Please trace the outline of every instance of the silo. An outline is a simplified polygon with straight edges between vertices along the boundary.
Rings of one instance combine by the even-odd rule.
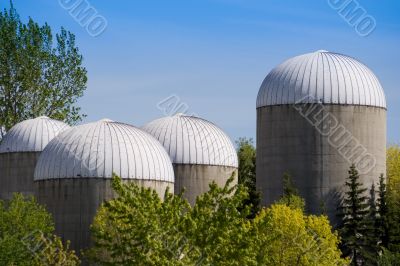
[[[69,128],[68,124],[42,116],[34,119],[26,120],[17,124],[9,130],[1,142],[0,147],[0,199],[6,200],[11,198],[13,193],[18,192],[28,195],[34,195],[33,175],[38,157],[47,144],[56,136],[61,132]]]
[[[75,127],[61,134],[47,145],[40,157],[35,172],[35,185],[38,191],[39,202],[45,205],[54,216],[57,234],[65,240],[70,240],[72,248],[79,251],[90,246],[90,226],[98,208],[104,201],[113,198],[115,194],[111,187],[111,179],[114,172],[126,182],[134,182],[142,186],[153,188],[162,196],[168,186],[173,194],[174,174],[170,158],[158,141],[144,131],[130,125],[104,119],[99,121]]]
[[[235,172],[235,183],[237,183],[237,175],[238,161],[235,149],[230,139],[219,127],[208,121],[194,116],[190,116],[182,114],[175,114],[177,115],[162,118],[152,121],[142,128],[160,141],[170,156],[173,163],[175,175],[175,193],[178,194],[185,188],[184,196],[193,205],[197,196],[208,191],[210,183],[214,181],[220,186],[224,186],[229,177]]]
[[[351,57],[336,53],[321,50],[316,52],[298,56],[286,61],[271,71],[264,80],[259,91],[257,101],[257,186],[263,194],[262,201],[264,205],[270,205],[282,195],[282,176],[286,172],[292,175],[293,181],[306,201],[308,211],[312,213],[326,212],[332,221],[335,221],[335,213],[339,197],[342,193],[350,165],[354,163],[359,171],[364,185],[369,188],[373,182],[377,182],[380,174],[386,172],[386,104],[384,92],[377,78],[368,67]]]

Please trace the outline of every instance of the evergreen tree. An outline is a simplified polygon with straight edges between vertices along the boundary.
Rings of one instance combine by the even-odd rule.
[[[388,248],[389,244],[389,237],[388,216],[387,194],[387,192],[386,185],[384,176],[382,174],[379,179],[379,187],[377,203],[378,213],[377,222],[376,227],[377,227],[379,231],[380,245],[381,247]]]
[[[368,213],[368,206],[367,197],[365,196],[366,188],[363,188],[359,180],[360,178],[357,170],[354,164],[350,167],[348,180],[345,183],[347,190],[341,203],[340,210],[340,215],[342,219],[342,224],[340,229],[339,227],[339,232],[342,239],[342,250],[344,255],[352,258],[352,265],[361,265],[366,260],[363,256],[366,251],[365,247],[367,242],[366,237],[368,230],[365,222],[365,218]]]
[[[240,138],[237,142],[236,140],[238,158],[239,162],[238,177],[239,184],[240,184],[247,188],[249,194],[248,198],[244,200],[243,205],[246,206],[250,206],[251,210],[249,218],[254,218],[260,209],[260,202],[261,198],[260,194],[257,190],[256,185],[256,151],[254,147],[252,139]]]
[[[293,183],[291,175],[288,173],[284,173],[283,178],[283,194],[281,198],[277,203],[286,205],[293,209],[301,209],[303,212],[305,208],[305,202],[303,198],[299,195],[298,191]]]
[[[376,265],[377,261],[377,257],[379,256],[380,246],[381,241],[380,236],[381,236],[380,229],[378,225],[378,221],[379,215],[376,202],[376,195],[375,184],[372,184],[370,191],[370,196],[368,200],[369,206],[368,213],[365,218],[366,219],[365,223],[366,225],[365,250],[363,250],[363,256],[368,266],[369,265]]]

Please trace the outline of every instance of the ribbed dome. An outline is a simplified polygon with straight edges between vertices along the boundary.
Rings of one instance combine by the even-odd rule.
[[[267,76],[263,82],[259,91],[257,101],[257,108],[272,105],[291,104],[300,102],[309,103],[314,103],[319,102],[327,104],[362,105],[386,108],[386,102],[383,89],[377,78],[368,67],[353,58],[340,54],[320,50],[316,52],[298,56],[288,60],[272,70]]]
[[[145,132],[135,127],[125,124],[112,121],[108,119],[75,127],[61,134],[47,145],[40,157],[35,172],[35,180],[55,179],[64,178],[111,178],[113,173],[125,179],[156,180],[170,182],[174,182],[174,175],[171,161],[167,153],[157,140]]]
[[[203,119],[191,116],[187,116],[183,114],[176,114],[178,115],[158,119],[149,123],[142,128],[161,142],[169,154],[173,162],[179,164],[189,164],[212,165],[227,166],[238,167],[237,155],[234,147],[228,136],[219,128],[210,122]]]
[[[0,147],[0,153],[21,152],[41,152],[51,140],[63,131],[70,128],[68,125],[62,122],[48,118],[48,117],[43,116],[33,119],[26,120],[17,124],[9,130],[1,142]]]

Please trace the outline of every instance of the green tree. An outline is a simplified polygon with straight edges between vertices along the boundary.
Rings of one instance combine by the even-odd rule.
[[[300,265],[341,265],[345,263],[338,248],[339,239],[337,233],[333,232],[326,217],[306,216],[300,209],[293,209],[283,205],[275,205],[258,213],[253,220],[246,218],[250,211],[250,205],[238,212],[244,198],[248,197],[247,189],[240,185],[232,186],[233,175],[223,188],[211,183],[209,192],[198,197],[193,208],[179,195],[167,194],[162,201],[154,190],[140,187],[133,183],[123,183],[120,178],[114,176],[112,184],[119,197],[105,203],[99,210],[92,226],[94,245],[86,254],[92,261],[102,265],[250,265],[294,265],[290,262],[298,261]]]
[[[400,266],[400,253],[393,253],[386,249],[384,249],[381,256],[379,257],[377,266],[378,265],[381,266]]]
[[[349,172],[349,176],[345,184],[347,188],[344,197],[339,208],[339,215],[342,219],[342,223],[339,229],[340,235],[342,239],[342,250],[345,256],[348,256],[352,258],[352,265],[361,265],[364,261],[364,255],[366,251],[366,244],[367,242],[366,237],[368,233],[368,227],[366,223],[366,216],[368,212],[368,208],[367,197],[365,196],[366,188],[363,188],[359,180],[360,178],[358,172],[353,164],[350,168]]]
[[[259,211],[260,207],[261,196],[256,187],[256,151],[252,139],[241,138],[236,142],[237,148],[238,159],[239,163],[238,176],[239,185],[240,184],[244,186],[248,189],[249,197],[243,201],[243,206],[251,206],[251,212],[248,218],[254,218]]]
[[[277,203],[286,205],[292,208],[299,209],[303,211],[304,211],[305,207],[305,203],[304,199],[299,196],[298,191],[293,183],[291,175],[289,173],[285,173],[283,176],[283,194],[282,196]]]
[[[380,244],[381,247],[388,248],[389,244],[389,233],[388,214],[387,193],[387,189],[384,176],[381,174],[379,180],[379,187],[377,203],[377,207],[378,211],[376,228],[378,229]]]
[[[375,184],[371,184],[370,195],[368,199],[368,203],[369,207],[367,215],[365,217],[366,221],[365,222],[366,225],[365,248],[363,255],[367,265],[376,265],[377,261],[377,257],[378,257],[381,250],[380,248],[381,242],[381,228],[379,227],[379,223],[380,219],[378,210],[377,205],[376,195]]]
[[[14,194],[12,200],[8,202],[0,201],[0,265],[78,265],[79,261],[74,252],[68,249],[68,245],[64,247],[60,239],[52,234],[54,227],[50,214],[32,198],[26,198],[20,194]]]
[[[391,252],[396,253],[400,253],[400,148],[397,144],[388,148],[387,153],[387,209],[388,207],[387,216],[387,221],[389,230],[388,235],[389,235],[388,248]]]
[[[348,260],[341,258],[341,253],[338,247],[339,239],[337,232],[332,232],[332,229],[326,216],[307,216],[300,208],[291,208],[283,204],[274,204],[270,208],[264,209],[261,212],[254,220],[253,230],[254,246],[254,258],[256,258],[256,265],[318,265],[348,265]]]
[[[30,18],[26,24],[22,22],[11,1],[10,9],[0,12],[0,138],[14,125],[23,120],[43,115],[56,119],[62,120],[70,124],[81,120],[80,108],[76,106],[77,99],[82,96],[86,87],[87,77],[87,71],[82,65],[82,57],[75,43],[75,36],[61,27],[61,33],[56,34],[54,41],[50,26],[46,24],[41,26]]]

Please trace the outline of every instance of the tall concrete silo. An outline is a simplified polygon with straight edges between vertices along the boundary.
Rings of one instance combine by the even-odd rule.
[[[35,185],[38,191],[38,199],[40,203],[44,204],[53,215],[55,220],[56,232],[65,240],[71,240],[71,247],[78,251],[90,246],[90,226],[98,208],[104,201],[113,198],[115,194],[111,187],[111,179],[114,172],[126,182],[134,182],[142,186],[153,188],[163,197],[165,191],[168,186],[173,194],[174,175],[171,161],[168,155],[158,141],[145,132],[133,126],[104,119],[96,122],[75,127],[65,132],[50,142],[41,155],[38,162],[35,173]]]
[[[11,198],[13,193],[18,192],[28,195],[34,195],[34,185],[33,180],[36,163],[40,154],[48,143],[61,132],[69,128],[68,124],[42,116],[34,119],[26,120],[17,124],[9,130],[0,143],[0,199],[6,200]]]
[[[222,130],[212,123],[203,119],[197,117],[180,114],[173,115],[175,116],[161,118],[153,121],[144,126],[143,129],[159,140],[169,154],[173,163],[175,175],[175,193],[178,194],[185,188],[185,196],[191,204],[195,203],[196,197],[208,191],[210,182],[214,181],[220,186],[224,186],[228,178],[235,172],[237,184],[237,175],[238,161],[235,149],[230,139]]]
[[[313,213],[318,213],[322,210],[327,212],[333,222],[335,218],[335,211],[350,165],[354,162],[361,175],[362,181],[366,187],[377,181],[380,174],[386,172],[386,104],[384,92],[377,78],[368,67],[351,57],[322,50],[289,59],[271,71],[264,80],[259,91],[257,101],[257,186],[263,194],[262,203],[268,205],[277,200],[282,194],[282,177],[286,171],[293,176],[293,180],[300,193],[306,200],[307,210]]]

